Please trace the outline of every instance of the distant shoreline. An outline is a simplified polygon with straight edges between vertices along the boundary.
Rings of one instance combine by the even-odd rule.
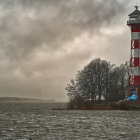
[[[29,98],[25,98],[13,97],[0,97],[0,103],[7,102],[7,103],[18,102],[55,102],[55,100],[53,99],[44,100],[40,99]]]

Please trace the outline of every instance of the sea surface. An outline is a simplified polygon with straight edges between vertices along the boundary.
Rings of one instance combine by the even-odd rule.
[[[65,104],[55,103],[0,103],[0,140],[140,140],[140,111],[68,111],[52,110],[52,108],[64,107]]]

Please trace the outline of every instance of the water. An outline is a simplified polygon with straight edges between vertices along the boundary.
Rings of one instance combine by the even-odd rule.
[[[63,107],[63,104],[58,104],[36,103],[0,103],[0,140],[123,140],[140,140],[140,111],[55,111],[51,109],[61,106]]]

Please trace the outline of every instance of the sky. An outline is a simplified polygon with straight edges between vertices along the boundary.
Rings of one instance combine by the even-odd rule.
[[[71,0],[6,0],[0,0],[0,97],[20,97],[44,99],[54,99],[57,101],[67,101],[67,97],[65,88],[71,79],[75,77],[75,74],[92,60],[99,57],[117,65],[124,63],[129,60],[130,54],[130,31],[126,23],[128,19],[128,15],[135,10],[134,5],[140,5],[139,0]]]

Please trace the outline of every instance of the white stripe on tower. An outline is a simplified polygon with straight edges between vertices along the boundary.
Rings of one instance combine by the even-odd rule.
[[[131,67],[132,74],[135,75],[140,75],[140,67]]]
[[[132,57],[139,57],[140,55],[140,49],[136,48],[137,49],[132,49]]]
[[[134,40],[139,40],[140,38],[140,32],[131,32],[131,39]]]

